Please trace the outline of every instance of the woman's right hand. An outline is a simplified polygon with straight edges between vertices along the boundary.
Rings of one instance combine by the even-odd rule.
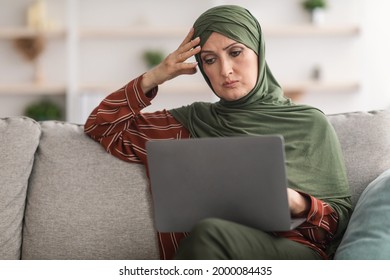
[[[170,54],[159,64],[150,70],[145,73],[142,80],[141,85],[143,92],[148,92],[153,88],[163,83],[180,75],[187,74],[195,74],[197,70],[197,62],[186,62],[186,60],[200,52],[201,48],[199,45],[201,39],[198,37],[191,41],[194,31],[193,27],[178,48],[177,50]]]

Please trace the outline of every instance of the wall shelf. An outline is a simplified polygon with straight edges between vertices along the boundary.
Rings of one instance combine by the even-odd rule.
[[[327,25],[317,26],[309,24],[304,25],[279,26],[268,26],[263,27],[264,33],[269,36],[275,37],[296,36],[354,36],[359,34],[360,30],[359,26],[355,25]]]
[[[282,84],[282,86],[285,96],[290,98],[295,101],[302,97],[306,92],[316,92],[320,93],[333,92],[351,92],[359,90],[360,85],[356,82],[335,82],[313,81],[306,81],[308,82],[292,83],[286,83]]]
[[[308,82],[292,83],[284,83],[282,86],[285,91],[298,91],[305,92],[309,91],[322,92],[334,92],[351,91],[355,91],[359,89],[359,84],[356,82],[333,82],[317,81],[319,82],[313,81],[306,81]]]
[[[41,95],[39,94],[46,95],[61,95],[65,94],[66,90],[66,86],[64,85],[46,84],[40,84],[27,83],[23,84],[1,84],[0,87],[0,95]]]
[[[159,27],[144,27],[132,26],[134,27],[110,28],[111,29],[103,28],[81,28],[79,31],[80,38],[132,38],[136,37],[141,38],[154,38],[159,37],[163,38],[172,37],[180,37],[185,36],[188,30],[183,28],[167,27],[163,28]]]
[[[54,30],[40,31],[35,29],[19,27],[1,27],[0,30],[0,39],[14,39],[24,37],[35,37],[39,35],[40,35],[51,38],[62,37],[64,37],[66,33],[67,32],[63,29]]]
[[[154,38],[183,37],[187,34],[188,29],[177,27],[168,27],[148,26],[146,27],[134,26],[129,27],[115,28],[81,28],[79,31],[80,38]],[[317,26],[309,24],[302,25],[276,26],[267,26],[263,27],[264,34],[267,36],[277,37],[294,36],[351,36],[358,35],[360,31],[359,27],[355,25],[349,25]]]

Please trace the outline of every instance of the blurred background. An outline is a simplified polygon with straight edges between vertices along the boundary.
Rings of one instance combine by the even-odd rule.
[[[76,123],[84,123],[92,109],[107,95],[141,74],[158,61],[177,48],[197,17],[208,8],[222,4],[236,4],[248,8],[258,19],[262,26],[266,42],[266,59],[274,75],[282,86],[286,95],[296,102],[316,106],[328,114],[353,111],[388,108],[390,104],[390,43],[389,18],[390,0],[311,0],[304,5],[302,0],[250,0],[236,1],[196,0],[166,0],[162,1],[142,0],[0,0],[0,117],[27,115],[39,120],[48,119],[61,119]],[[169,109],[200,100],[215,101],[216,97],[208,88],[199,72],[193,76],[183,76],[169,82],[160,87],[159,94],[147,110]]]

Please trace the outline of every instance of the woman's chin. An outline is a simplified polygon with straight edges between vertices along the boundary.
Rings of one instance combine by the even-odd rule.
[[[223,95],[218,95],[217,93],[217,95],[221,100],[228,101],[236,101],[246,96],[248,94],[239,94]]]

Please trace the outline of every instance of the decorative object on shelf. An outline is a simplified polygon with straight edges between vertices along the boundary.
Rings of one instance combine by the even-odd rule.
[[[27,61],[32,62],[34,65],[35,70],[34,77],[34,82],[37,84],[42,84],[44,81],[44,77],[42,68],[40,63],[39,58],[41,54],[45,48],[45,39],[42,35],[38,35],[33,37],[22,37],[14,39],[14,45],[17,50],[25,57]]]
[[[325,10],[327,6],[327,4],[326,0],[306,0],[302,2],[302,4],[303,8],[310,13],[311,17],[311,22],[315,25],[321,25],[324,23],[325,19]]]
[[[44,32],[47,31],[54,31],[59,30],[59,27],[58,22],[50,18],[49,18],[47,10],[46,1],[42,0],[36,0],[31,4],[30,4],[27,10],[26,17],[27,28],[31,30],[40,31]]]
[[[320,66],[321,65],[316,65],[312,68],[311,73],[311,79],[314,81],[320,81],[322,77],[322,70]]]
[[[54,28],[54,23],[49,20],[47,10],[46,1],[42,0],[36,0],[31,4],[29,5],[26,16],[27,26],[29,29],[37,31],[37,35],[33,36],[22,36],[14,39],[14,46],[28,61],[33,63],[34,67],[34,80],[35,84],[44,84],[44,77],[43,72],[40,61],[40,54],[45,50],[46,41],[44,35],[46,30],[47,31]]]
[[[27,11],[27,26],[32,29],[43,30],[47,30],[49,26],[49,22],[47,14],[47,9],[46,4],[44,0],[35,0],[29,7]]]
[[[157,65],[163,60],[165,56],[163,52],[159,50],[146,50],[143,54],[143,58],[148,67],[151,68]]]
[[[60,107],[55,103],[47,99],[44,99],[38,102],[34,103],[33,103],[27,106],[24,113],[26,116],[31,118],[37,121],[52,120],[60,120],[62,119],[62,115]]]

